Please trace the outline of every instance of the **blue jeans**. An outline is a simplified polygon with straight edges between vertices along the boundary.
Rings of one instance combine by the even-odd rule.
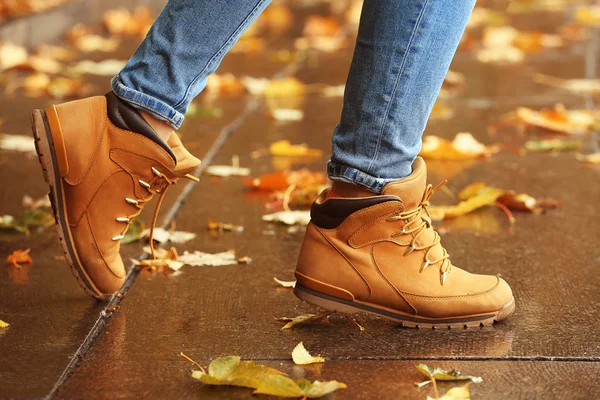
[[[342,115],[333,135],[332,157],[328,163],[329,179],[355,184],[379,194],[387,183],[408,176],[412,170],[412,164],[421,148],[421,138],[430,113],[476,0],[365,0],[353,58],[346,85]],[[270,0],[170,0],[155,22],[148,35],[124,68],[112,81],[112,89],[119,97],[169,123],[176,129],[182,124],[189,102],[205,88],[207,76],[215,71],[225,54],[268,4]]]

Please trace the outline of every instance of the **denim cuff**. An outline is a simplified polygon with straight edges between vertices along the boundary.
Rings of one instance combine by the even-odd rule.
[[[141,109],[150,113],[158,119],[167,121],[172,125],[174,129],[178,129],[184,121],[184,115],[177,111],[175,109],[164,102],[153,97],[125,86],[120,79],[118,74],[111,79],[111,86],[114,93],[120,98],[126,101],[135,107]]]
[[[395,181],[402,178],[391,179],[381,178],[377,178],[373,176],[354,168],[333,162],[330,159],[327,164],[327,171],[329,178],[333,181],[339,181],[357,185],[376,194],[380,194],[387,183]]]

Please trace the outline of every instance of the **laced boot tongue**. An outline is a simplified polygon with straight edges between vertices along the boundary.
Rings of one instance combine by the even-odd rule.
[[[382,194],[385,195],[390,195],[399,197],[404,203],[405,210],[413,209],[417,207],[423,198],[426,187],[427,175],[427,171],[425,163],[421,157],[417,157],[413,165],[413,172],[408,176],[398,181],[388,183],[384,188]]]
[[[192,155],[184,146],[179,138],[176,133],[173,133],[169,139],[167,143],[176,157],[176,166],[173,173],[180,177],[183,177],[196,169],[201,164],[201,160]]]

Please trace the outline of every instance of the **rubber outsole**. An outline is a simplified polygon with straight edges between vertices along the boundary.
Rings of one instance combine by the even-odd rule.
[[[85,290],[87,294],[99,300],[108,300],[112,295],[102,293],[95,287],[83,268],[78,258],[71,236],[67,216],[64,209],[63,194],[63,190],[57,162],[54,149],[54,143],[46,115],[44,110],[34,110],[32,113],[32,131],[39,162],[42,168],[44,178],[50,189],[48,194],[52,207],[56,223],[56,227],[60,243],[64,253],[66,262],[69,266],[72,273],[79,285]]]
[[[490,326],[507,318],[514,313],[515,307],[514,297],[497,312],[448,318],[427,318],[404,314],[390,309],[382,308],[372,304],[362,303],[342,299],[313,290],[297,283],[294,289],[294,294],[300,299],[308,303],[332,312],[336,312],[349,315],[355,314],[359,312],[363,312],[399,322],[405,327],[414,328],[446,328],[450,329],[455,328],[468,328],[486,326]]]

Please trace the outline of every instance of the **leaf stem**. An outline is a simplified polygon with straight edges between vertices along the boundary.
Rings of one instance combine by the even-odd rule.
[[[190,362],[192,363],[199,368],[202,373],[206,374],[206,372],[203,367],[186,355],[182,352],[178,355],[184,358]]]

